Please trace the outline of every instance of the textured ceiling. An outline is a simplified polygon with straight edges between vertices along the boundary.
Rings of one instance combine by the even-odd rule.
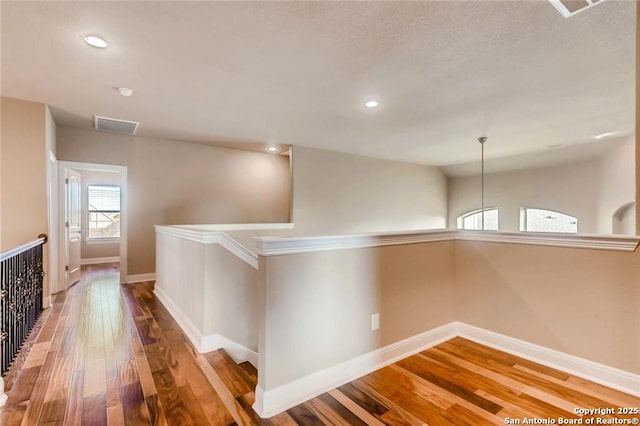
[[[547,0],[532,1],[346,2],[2,2],[2,95],[49,103],[59,125],[90,128],[94,114],[141,122],[138,135],[244,147],[271,144],[293,144],[426,164],[447,165],[476,161],[480,155],[476,137],[487,134],[486,158],[514,157],[515,164],[531,153],[546,151],[551,158],[563,149],[549,150],[545,146],[583,144],[586,151],[597,145],[592,136],[606,131],[634,134],[635,72],[635,1],[609,0],[565,20]],[[82,42],[85,34],[101,34],[112,44],[101,51]],[[364,109],[363,102],[374,96],[382,105],[374,110]],[[124,86],[134,89],[134,97],[124,98],[114,88]]]

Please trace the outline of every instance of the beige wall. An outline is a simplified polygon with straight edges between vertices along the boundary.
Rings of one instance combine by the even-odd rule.
[[[290,206],[290,182],[288,158],[282,156],[222,148],[168,140],[117,135],[96,131],[58,128],[58,158],[64,160],[128,166],[128,275],[155,272],[155,238],[153,224],[236,223],[263,222],[288,222]]]
[[[635,151],[635,186],[636,190],[635,194],[636,216],[635,227],[636,235],[640,234],[640,132],[638,131],[640,128],[640,7],[636,7],[637,14],[636,25],[636,118]]]
[[[293,217],[296,235],[330,234],[444,228],[446,224],[447,192],[446,179],[438,168],[366,157],[295,146],[293,150]]]
[[[640,251],[630,253],[580,249],[544,247],[527,245],[457,241],[455,253],[456,274],[455,287],[456,316],[458,320],[486,329],[635,373],[640,372]]]
[[[259,348],[260,387],[269,390],[298,378],[340,363],[424,331],[440,326],[455,320],[451,294],[454,274],[454,241],[349,250],[340,250],[259,258],[261,340]],[[371,316],[375,313],[380,313],[380,330],[371,332]]]
[[[380,348],[453,321],[458,321],[634,373],[640,373],[640,253],[466,241],[447,241],[373,248],[324,251],[301,254],[259,257],[260,318],[259,371],[260,388],[267,391]],[[370,331],[370,316],[380,312],[380,331]]]
[[[485,207],[498,207],[500,231],[519,232],[520,207],[542,208],[561,212],[578,218],[578,233],[595,233],[597,229],[597,209],[599,181],[599,162],[595,160],[567,165],[497,173],[485,175]],[[455,228],[457,217],[467,212],[481,208],[481,185],[479,176],[449,178],[449,227]]]
[[[635,200],[635,166],[634,162],[635,154],[635,137],[627,137],[602,157],[599,166],[599,182],[597,208],[598,220],[597,233],[609,234],[613,232],[613,216],[622,206]],[[635,230],[631,226],[630,233],[635,235]]]
[[[2,97],[2,143],[1,147],[2,153],[2,213],[1,250],[10,249],[35,239],[38,234],[47,232],[47,152],[45,122],[46,112],[44,104]]]
[[[203,336],[220,335],[255,352],[258,345],[258,303],[257,270],[217,244],[204,244],[158,233],[157,238],[157,276],[156,289],[167,295],[175,307],[181,311],[181,319],[186,318],[196,329],[197,339]],[[227,349],[233,355],[232,347]]]
[[[161,290],[180,311],[184,314],[201,335],[205,324],[205,309],[207,305],[205,297],[206,263],[206,251],[204,245],[196,242],[164,235],[158,235],[155,250],[158,254],[156,287]],[[193,330],[187,329],[183,331],[188,333]]]
[[[219,334],[255,352],[258,348],[258,303],[257,270],[219,245],[206,245],[206,256],[205,260],[208,270],[205,285],[205,297],[201,301],[205,306],[203,334],[207,335],[212,334]]]
[[[47,177],[49,148],[55,153],[56,143],[52,130],[56,127],[45,104],[2,97],[1,102],[1,117],[0,170],[1,180],[0,219],[0,251],[5,251],[35,239],[41,233],[49,234],[48,217],[48,188]],[[49,286],[48,252],[50,248],[50,243],[44,247],[44,294],[48,296]]]
[[[94,184],[99,184],[120,186],[120,174],[116,172],[111,172],[91,170],[77,170],[81,177],[82,193],[81,197],[82,201],[82,230],[81,257],[83,260],[88,259],[110,257],[115,257],[119,256],[120,250],[120,241],[102,242],[87,242],[88,235],[88,186]]]

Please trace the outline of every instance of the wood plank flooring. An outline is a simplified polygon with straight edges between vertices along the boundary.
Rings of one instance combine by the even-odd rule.
[[[101,268],[91,267],[83,272],[82,279],[65,294],[59,294],[9,394],[8,403],[0,409],[0,425],[43,424],[86,425],[254,425],[466,425],[517,424],[525,419],[575,419],[584,421],[595,416],[606,421],[632,419],[638,415],[610,415],[577,417],[574,408],[596,409],[640,407],[640,399],[532,362],[460,338],[456,338],[330,391],[270,419],[260,419],[251,408],[258,371],[249,363],[236,364],[224,350],[203,354],[196,353],[176,323],[152,293],[153,283],[119,286],[117,267]]]
[[[178,326],[164,309],[158,308],[153,315],[148,305],[142,301],[136,285],[119,286],[117,268],[102,269],[90,268],[83,272],[81,281],[56,297],[51,313],[10,393],[8,402],[0,411],[0,425],[64,424],[69,425],[214,424],[221,426],[236,423],[199,367],[192,347],[185,339]],[[140,291],[151,298],[151,285],[140,285]]]

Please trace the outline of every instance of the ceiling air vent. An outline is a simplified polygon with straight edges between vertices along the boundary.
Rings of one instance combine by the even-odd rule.
[[[94,116],[94,125],[97,130],[130,135],[134,135],[137,129],[139,122],[130,121],[98,116]]]
[[[561,13],[563,17],[568,18],[593,6],[597,4],[606,1],[604,0],[549,0],[552,5]]]

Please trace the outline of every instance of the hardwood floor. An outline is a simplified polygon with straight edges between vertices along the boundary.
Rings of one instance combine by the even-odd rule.
[[[341,425],[464,425],[513,424],[506,419],[575,419],[584,420],[594,417],[610,420],[634,419],[640,416],[611,414],[578,418],[574,409],[632,408],[640,406],[640,399],[529,361],[460,338],[456,338],[328,392],[270,419],[261,419],[252,410],[257,372],[250,363],[236,364],[224,350],[203,354],[196,353],[173,319],[153,295],[151,283],[119,286],[117,268],[91,268],[84,271],[81,281],[64,294],[59,294],[10,392],[7,404],[0,411],[0,425],[68,424],[153,425],[227,425],[231,424],[302,425],[336,424]]]
[[[178,326],[163,309],[155,309],[154,316],[140,294],[151,297],[150,285],[118,285],[118,269],[101,269],[91,268],[84,271],[80,282],[56,297],[51,313],[29,355],[22,371],[8,395],[9,401],[0,411],[0,425],[69,424],[109,425],[168,424],[235,424],[234,420],[199,367],[191,345],[187,343]]]

